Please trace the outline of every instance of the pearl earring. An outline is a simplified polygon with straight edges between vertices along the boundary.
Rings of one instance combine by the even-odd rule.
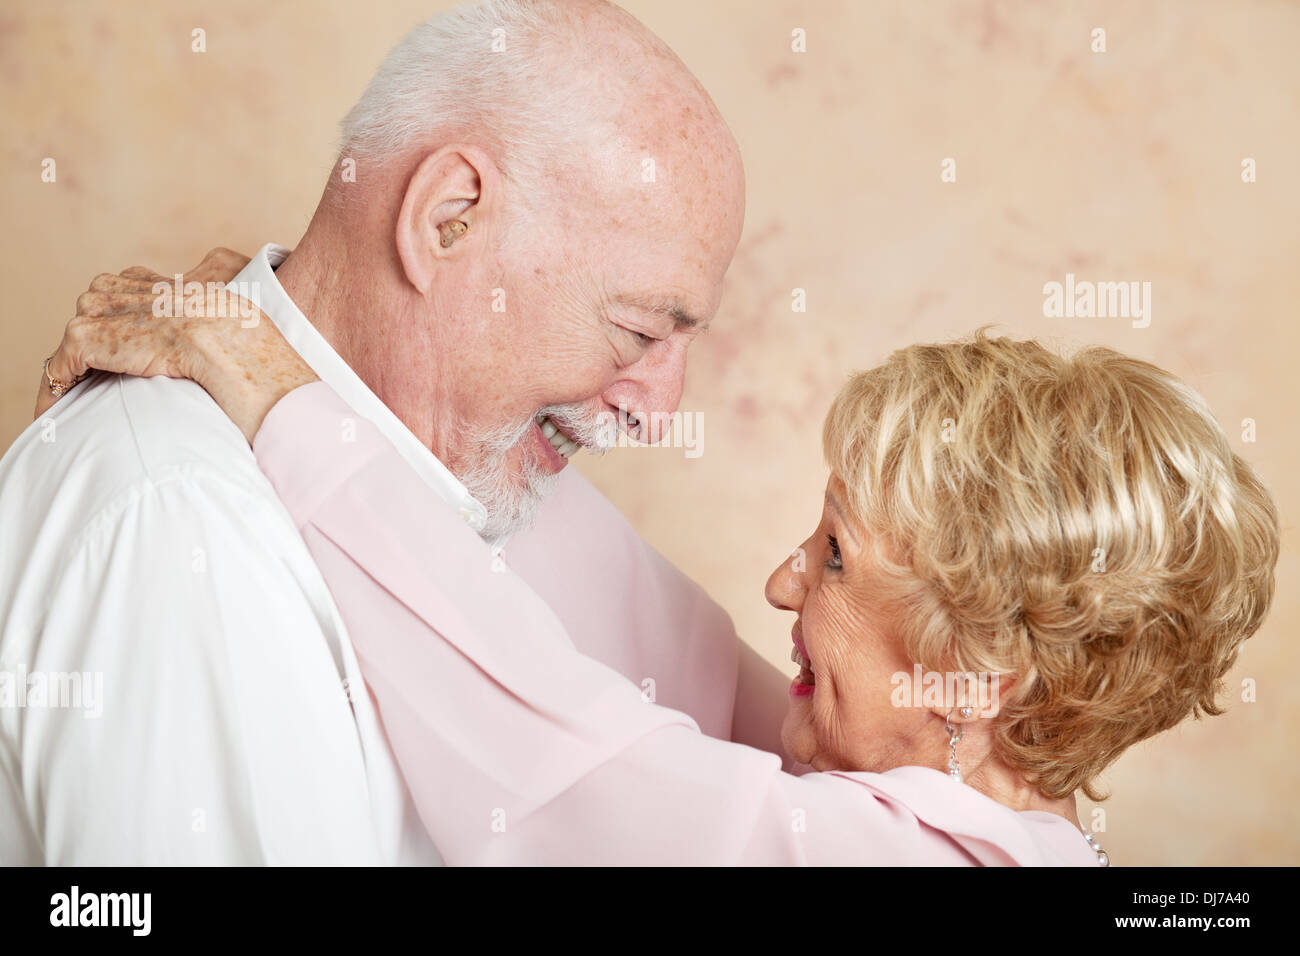
[[[945,727],[949,735],[949,745],[950,751],[948,761],[948,776],[959,784],[962,780],[957,753],[957,745],[964,736],[964,731],[959,727],[954,727],[949,720],[950,712],[945,717]],[[970,716],[963,712],[962,716]],[[970,708],[963,708],[964,712]]]

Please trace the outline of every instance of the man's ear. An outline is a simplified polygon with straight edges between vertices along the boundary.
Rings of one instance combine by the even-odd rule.
[[[426,155],[416,167],[408,183],[397,218],[395,239],[398,256],[407,280],[423,295],[429,294],[440,265],[464,254],[469,245],[480,242],[491,218],[487,213],[489,194],[498,195],[496,168],[479,150],[450,146]],[[442,241],[448,223],[457,220],[468,226],[464,231],[455,226],[456,240],[444,245]]]

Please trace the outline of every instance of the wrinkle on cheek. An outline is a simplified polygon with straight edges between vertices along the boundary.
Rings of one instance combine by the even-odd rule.
[[[821,660],[817,670],[817,691],[813,697],[813,710],[820,739],[818,748],[839,763],[849,761],[862,744],[854,735],[864,716],[872,710],[871,691],[864,683],[871,680],[875,664],[870,623],[851,597],[852,585],[847,582],[819,586],[810,609],[816,627],[810,649]],[[805,642],[810,638],[805,626]]]
[[[509,334],[519,337],[523,347],[540,356],[545,368],[554,373],[550,387],[565,382],[582,382],[587,386],[586,394],[575,396],[574,400],[590,397],[612,383],[618,355],[614,342],[604,328],[602,296],[596,283],[582,278],[584,274],[575,263],[567,262],[556,268],[552,278],[523,293],[534,299],[529,312],[533,321],[514,325]],[[510,319],[510,305],[502,319]]]

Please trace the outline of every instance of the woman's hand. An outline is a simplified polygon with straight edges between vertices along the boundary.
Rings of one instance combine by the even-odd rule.
[[[183,276],[183,283],[204,283],[205,295],[171,302],[174,280],[142,267],[132,267],[117,275],[100,274],[78,300],[76,316],[68,322],[62,342],[46,364],[48,378],[63,383],[75,382],[92,369],[141,376],[161,375],[192,379],[205,388],[251,443],[267,412],[282,396],[318,377],[284,339],[274,324],[249,302],[221,289],[249,262],[248,257],[220,247],[209,252],[198,266]],[[59,399],[42,373],[35,414],[39,418]],[[158,283],[169,291],[155,292]]]

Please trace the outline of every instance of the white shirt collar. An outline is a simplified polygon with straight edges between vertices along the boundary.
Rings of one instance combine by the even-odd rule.
[[[233,281],[250,285],[240,288],[240,294],[252,301],[270,318],[289,343],[324,382],[331,386],[344,401],[378,428],[416,472],[476,530],[481,532],[486,523],[486,510],[450,471],[369,388],[311,324],[280,284],[274,271],[291,252],[285,247],[270,242],[259,251]],[[498,552],[504,544],[504,540],[490,542]]]

